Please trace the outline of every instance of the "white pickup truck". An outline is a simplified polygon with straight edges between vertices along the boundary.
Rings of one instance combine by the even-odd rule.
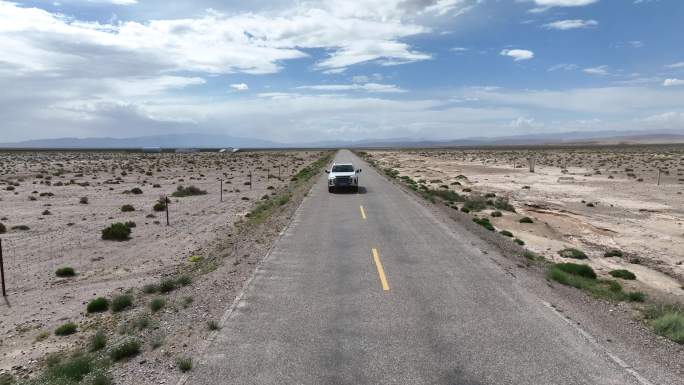
[[[351,189],[356,192],[358,192],[359,184],[358,174],[363,170],[354,168],[353,164],[349,163],[333,163],[331,169],[326,171],[328,174],[328,191],[333,192],[339,188],[346,188]]]

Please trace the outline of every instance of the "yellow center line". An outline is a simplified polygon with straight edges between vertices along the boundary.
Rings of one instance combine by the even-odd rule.
[[[374,248],[372,248],[372,253],[377,269],[380,280],[384,291],[389,291],[389,287],[385,274],[380,258],[378,251]]]
[[[361,204],[360,209],[361,215],[364,220],[367,218],[366,215],[365,211],[363,206]]]

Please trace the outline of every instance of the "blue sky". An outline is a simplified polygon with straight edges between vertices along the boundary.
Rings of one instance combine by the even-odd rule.
[[[292,143],[321,140],[384,138],[444,139],[571,131],[628,130],[684,130],[684,2],[673,0],[343,0],[255,1],[65,0],[0,2],[0,95],[1,142],[50,137],[120,137],[194,132],[254,137]]]

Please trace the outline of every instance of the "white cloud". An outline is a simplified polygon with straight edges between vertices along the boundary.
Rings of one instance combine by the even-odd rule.
[[[543,25],[544,28],[548,29],[565,30],[585,28],[589,28],[597,26],[598,22],[595,20],[570,19],[568,20],[562,20],[556,21],[549,23]]]
[[[575,70],[579,68],[578,65],[574,64],[560,63],[549,67],[547,71],[552,72],[562,70],[566,71],[570,71]]]
[[[231,84],[230,87],[235,90],[238,91],[245,91],[249,90],[249,88],[247,84],[243,83],[239,83],[235,84]]]
[[[605,76],[610,75],[607,65],[602,65],[600,66],[587,68],[583,69],[583,72],[592,75],[601,76]]]
[[[316,3],[303,3],[280,13],[241,13],[226,15],[211,10],[201,17],[111,24],[83,21],[37,8],[26,8],[0,0],[0,61],[22,71],[38,71],[86,68],[93,72],[100,68],[121,67],[124,60],[128,71],[150,69],[172,71],[196,71],[210,73],[235,73],[265,74],[279,72],[284,61],[308,57],[303,48],[322,48],[327,50],[329,56],[315,64],[316,69],[340,73],[348,66],[375,61],[384,65],[395,65],[431,59],[431,54],[418,51],[400,39],[428,32],[430,28],[413,22],[416,13],[407,11],[409,6],[419,9],[419,13],[452,13],[468,9],[477,2],[469,0],[440,0],[424,1],[390,0],[386,1],[370,0],[373,4],[327,0]]]
[[[663,86],[667,87],[676,86],[684,86],[684,81],[683,79],[671,78],[667,78],[669,79],[665,79],[663,83]]]
[[[557,7],[577,7],[590,5],[595,3],[600,0],[533,0],[537,7],[538,8],[533,8],[530,12],[536,13],[540,12],[544,12],[552,8]]]
[[[367,83],[363,84],[352,84],[318,85],[300,86],[296,89],[334,92],[343,91],[364,91],[372,93],[397,93],[406,92],[406,91],[394,85],[374,83]]]
[[[650,128],[661,129],[684,129],[684,112],[671,111],[646,117],[640,121],[642,124]]]
[[[534,57],[534,53],[530,50],[518,49],[505,49],[500,52],[500,55],[505,56],[512,57],[516,61],[529,60]]]
[[[684,68],[684,62],[680,62],[671,64],[665,66],[666,68],[675,69]]]

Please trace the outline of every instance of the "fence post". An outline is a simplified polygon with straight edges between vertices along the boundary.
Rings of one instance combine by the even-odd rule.
[[[658,169],[658,172],[657,185],[660,185],[661,175],[661,169]]]
[[[223,179],[220,179],[220,202],[222,202],[223,190],[222,186],[223,182]]]
[[[0,277],[2,281],[2,293],[3,297],[6,297],[6,287],[5,283],[4,266],[3,258],[2,245],[2,240],[0,237]]]
[[[170,200],[167,195],[166,197],[165,195],[164,199],[166,211],[166,218],[167,226],[169,226],[170,225],[169,220],[169,206]]]

